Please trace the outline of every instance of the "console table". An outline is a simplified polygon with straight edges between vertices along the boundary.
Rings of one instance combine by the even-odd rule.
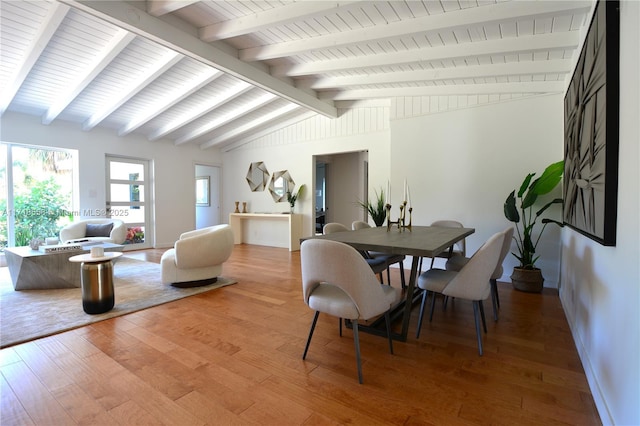
[[[302,214],[266,213],[231,213],[229,216],[229,223],[232,228],[234,235],[234,244],[240,244],[245,243],[288,248],[291,251],[297,251],[300,247],[300,239],[302,235]]]

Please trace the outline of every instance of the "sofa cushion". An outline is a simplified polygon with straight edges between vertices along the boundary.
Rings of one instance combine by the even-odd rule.
[[[86,223],[86,230],[85,237],[109,237],[114,223],[96,224]]]

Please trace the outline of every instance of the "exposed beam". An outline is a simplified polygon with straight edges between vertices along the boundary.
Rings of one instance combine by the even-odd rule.
[[[402,37],[408,37],[418,34],[432,33],[455,30],[472,26],[493,25],[499,24],[516,19],[520,20],[541,18],[587,11],[591,6],[591,2],[587,1],[530,1],[526,2],[518,1],[513,1],[478,7],[474,7],[447,13],[427,16],[390,23],[384,26],[384,31],[380,31],[380,26],[360,28],[349,31],[263,46],[260,46],[239,50],[239,58],[248,62],[296,55],[311,51],[332,48],[338,48],[351,45],[379,42]]]
[[[219,135],[205,143],[200,145],[201,149],[209,148],[224,142],[232,138],[236,137],[264,124],[272,120],[275,120],[301,107],[295,104],[289,103],[289,104],[263,115],[249,122],[239,126],[237,126],[227,132]]]
[[[337,110],[331,102],[320,100],[315,96],[291,85],[242,61],[235,56],[199,39],[176,27],[137,8],[133,5],[123,1],[60,0],[73,7],[117,25],[194,59],[212,66],[258,87],[319,113],[332,118],[337,117]]]
[[[147,12],[154,16],[161,16],[170,13],[198,2],[199,0],[147,0],[146,2]]]
[[[92,129],[126,102],[178,62],[182,59],[182,55],[175,52],[170,51],[160,60],[151,66],[143,76],[135,80],[121,91],[120,93],[114,94],[113,98],[100,110],[91,115],[83,124],[83,130],[87,131]]]
[[[454,60],[465,58],[553,50],[572,50],[577,48],[580,36],[578,31],[559,33],[552,33],[530,36],[505,38],[496,40],[463,43],[459,44],[409,50],[405,51],[361,56],[345,59],[336,59],[276,67],[272,71],[273,75],[292,76],[299,76],[332,72],[347,71],[356,69],[435,61]]]
[[[46,125],[50,124],[111,62],[129,43],[135,39],[135,35],[124,30],[119,30],[107,46],[97,55],[93,63],[85,70],[84,75],[78,76],[73,86],[68,88],[66,92],[57,97],[55,102],[49,108],[42,118],[42,123]]]
[[[563,81],[554,82],[531,82],[509,83],[471,84],[422,87],[393,88],[335,91],[322,92],[320,96],[335,100],[371,99],[382,98],[422,96],[468,95],[514,94],[529,93],[563,93],[565,89]]]
[[[209,67],[205,72],[187,82],[180,86],[174,87],[174,89],[163,96],[162,100],[158,100],[154,108],[137,117],[134,118],[118,132],[119,136],[124,136],[135,130],[178,103],[196,92],[216,79],[225,74]]]
[[[174,144],[179,145],[190,141],[226,124],[279,99],[273,94],[266,92],[257,98],[246,102],[230,111],[217,117],[196,129],[193,130],[175,141]]]
[[[372,74],[361,74],[345,76],[300,79],[296,83],[298,87],[306,87],[314,90],[366,85],[374,85],[395,84],[430,81],[456,80],[537,74],[560,74],[572,72],[572,61],[568,59],[557,59],[559,60],[535,61],[527,61],[486,65],[464,66],[452,68],[440,68],[423,70]]]
[[[150,135],[148,140],[154,141],[190,123],[242,94],[254,89],[250,84],[241,81],[229,88],[218,96],[210,99],[208,103],[194,110],[190,111],[177,119],[165,125]]]
[[[39,30],[31,42],[20,64],[8,79],[5,85],[0,92],[0,116],[4,113],[20,88],[34,65],[48,44],[67,14],[69,7],[58,3],[53,3],[47,14],[39,25]]]
[[[344,6],[357,4],[359,2],[347,1],[342,2],[324,1],[300,1],[285,5],[235,19],[223,21],[218,23],[206,26],[199,29],[199,36],[201,40],[209,42],[248,34],[253,32],[257,32],[270,27],[287,24],[295,21],[307,19],[312,19],[317,16],[321,16],[332,10],[344,9]]]

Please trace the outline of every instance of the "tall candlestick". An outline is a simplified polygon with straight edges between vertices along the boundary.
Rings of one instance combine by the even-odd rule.
[[[387,189],[386,200],[386,204],[391,204],[390,184],[390,183],[389,179],[388,182]]]
[[[411,200],[410,192],[410,188],[411,187],[407,186],[408,197],[409,207],[411,208],[412,205]]]
[[[407,201],[407,182],[405,178],[404,183],[403,199],[400,201]]]

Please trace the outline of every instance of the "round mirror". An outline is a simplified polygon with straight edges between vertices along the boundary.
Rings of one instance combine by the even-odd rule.
[[[282,202],[287,201],[287,192],[293,192],[294,186],[295,188],[295,183],[286,169],[282,171],[274,172],[271,179],[269,186],[269,190],[275,202]]]
[[[250,164],[250,166],[246,178],[252,192],[262,191],[266,188],[267,182],[269,178],[269,173],[264,162],[254,162]]]

